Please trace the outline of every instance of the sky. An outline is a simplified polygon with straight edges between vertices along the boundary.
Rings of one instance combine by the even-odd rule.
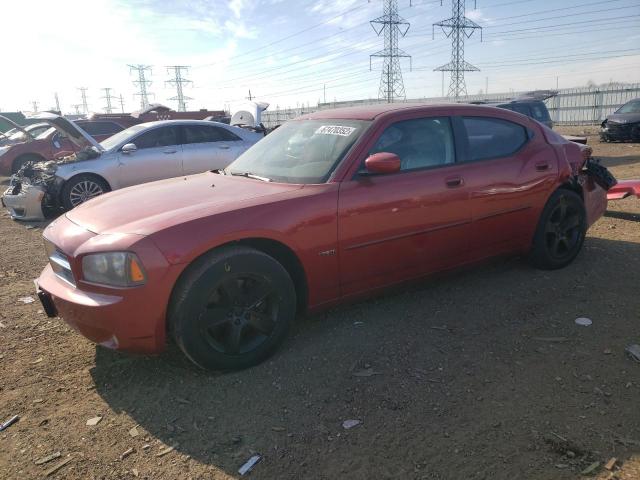
[[[128,64],[152,65],[149,73],[151,101],[176,108],[175,88],[166,82],[171,79],[166,66],[183,65],[191,67],[183,75],[193,82],[184,86],[188,109],[227,109],[243,102],[250,92],[258,100],[268,102],[272,109],[378,97],[382,61],[368,57],[383,48],[383,37],[378,37],[368,21],[382,15],[383,0],[59,0],[32,0],[28,2],[4,2],[0,10],[0,28],[4,42],[0,65],[0,111],[31,111],[35,101],[41,111],[55,106],[54,93],[58,94],[62,111],[70,114],[81,101],[79,87],[86,87],[89,111],[105,111],[104,88],[109,87],[114,95],[122,95],[126,111],[137,110],[140,103]],[[465,74],[468,94],[576,87],[609,82],[640,82],[640,0],[478,0],[475,9],[473,1],[466,0],[466,16],[482,27],[482,40],[478,29],[465,42],[465,59],[481,70]],[[398,0],[399,15],[411,24],[406,36],[400,39],[399,46],[413,58],[400,61],[407,98],[437,97],[442,94],[443,76],[433,69],[450,61],[451,41],[435,23],[451,16],[451,0]],[[444,77],[444,91],[448,90],[449,76]]]

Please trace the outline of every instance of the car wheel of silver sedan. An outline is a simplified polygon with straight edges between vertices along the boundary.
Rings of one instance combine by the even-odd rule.
[[[81,204],[110,190],[108,184],[98,176],[84,174],[74,177],[66,182],[62,190],[62,202],[65,209],[69,210]]]

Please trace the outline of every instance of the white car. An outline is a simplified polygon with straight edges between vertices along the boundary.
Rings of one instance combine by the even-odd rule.
[[[26,167],[12,179],[12,184],[3,197],[3,202],[14,218],[27,220],[42,218],[42,211],[39,207],[49,208],[59,206],[67,210],[105,192],[148,182],[224,168],[265,135],[245,129],[211,121],[183,120],[167,120],[139,124],[122,131],[99,143],[79,127],[61,116],[50,114],[43,114],[38,116],[66,135],[75,143],[85,146],[82,151],[58,161],[43,162]]]

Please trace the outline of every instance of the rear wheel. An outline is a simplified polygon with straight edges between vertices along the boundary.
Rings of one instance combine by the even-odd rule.
[[[564,189],[560,189],[552,194],[543,211],[534,238],[530,258],[533,265],[538,268],[545,269],[556,269],[564,267],[572,262],[578,254],[584,242],[587,227],[586,218],[586,213],[583,202],[579,195],[572,191]]]
[[[82,174],[74,177],[67,181],[62,188],[61,197],[63,205],[66,210],[70,210],[75,207],[86,201],[109,191],[109,185],[101,178],[94,175]]]
[[[169,324],[176,342],[187,357],[202,368],[213,370],[228,370],[246,368],[259,363],[273,353],[285,337],[295,316],[296,300],[294,285],[286,269],[277,261],[265,253],[246,247],[225,247],[205,255],[190,266],[178,283],[174,291],[169,314]]]

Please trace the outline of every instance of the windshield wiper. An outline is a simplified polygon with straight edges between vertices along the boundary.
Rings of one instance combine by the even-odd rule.
[[[272,181],[270,178],[253,174],[249,172],[229,172],[234,176],[241,176],[249,178],[256,179],[267,182],[271,182]]]

